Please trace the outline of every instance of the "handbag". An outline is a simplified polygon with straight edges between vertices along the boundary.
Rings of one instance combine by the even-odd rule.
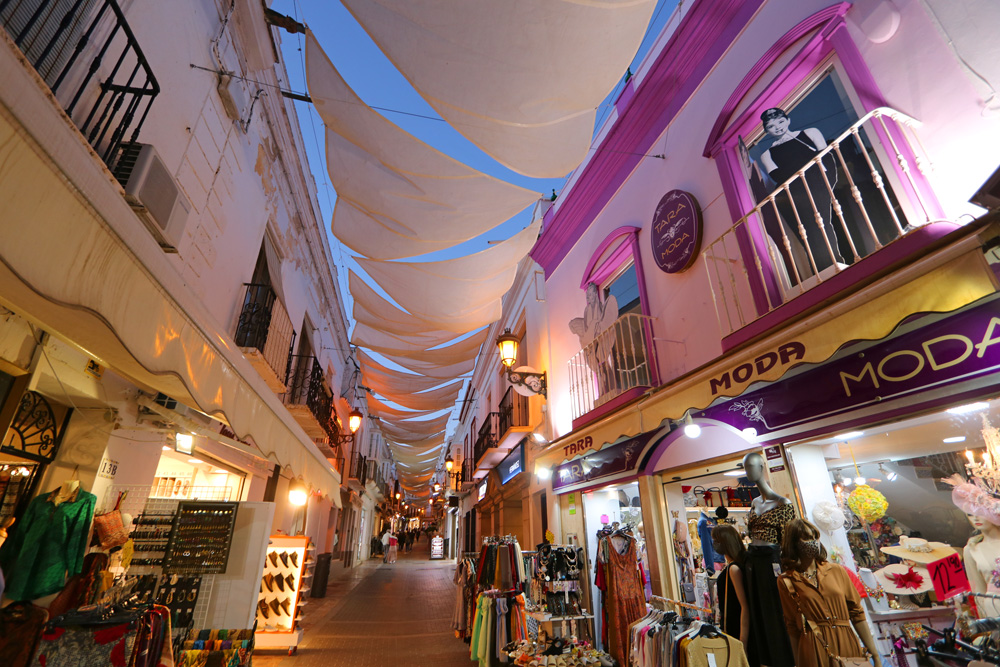
[[[779,577],[786,587],[796,606],[802,620],[803,631],[813,634],[826,652],[829,658],[830,667],[872,667],[872,662],[867,648],[862,646],[863,656],[837,656],[832,653],[828,643],[819,630],[816,623],[807,619],[800,606],[797,592],[787,576]]]
[[[120,507],[128,492],[120,492],[115,506],[112,511],[95,516],[93,520],[95,534],[101,548],[106,549],[122,546],[128,539],[129,531],[124,527]]]

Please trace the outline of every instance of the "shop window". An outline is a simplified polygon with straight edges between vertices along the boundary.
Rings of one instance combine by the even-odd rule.
[[[704,155],[716,158],[735,225],[706,248],[705,255],[717,314],[724,333],[731,333],[826,281],[942,214],[920,169],[925,165],[913,128],[917,121],[887,106],[842,19],[849,6],[845,2],[817,13],[783,36],[757,63],[727,102],[712,131]],[[794,47],[798,49],[790,60],[783,56]]]
[[[639,228],[623,227],[611,233],[598,247],[585,270],[580,287],[585,291],[585,308],[582,316],[570,321],[569,328],[579,338],[581,350],[569,360],[571,406],[573,419],[578,419],[624,394],[656,383],[656,370],[651,362],[652,334],[641,262],[637,244]]]
[[[188,500],[237,501],[242,499],[244,475],[221,462],[208,458],[201,452],[191,455],[164,450],[160,458],[149,495],[153,498]]]

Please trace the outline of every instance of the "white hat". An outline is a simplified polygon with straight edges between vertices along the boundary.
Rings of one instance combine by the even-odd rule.
[[[898,557],[905,560],[926,564],[936,561],[955,553],[955,549],[946,544],[938,542],[932,542],[919,538],[910,538],[902,535],[899,545],[881,547],[881,551],[889,555]]]
[[[909,566],[902,564],[893,564],[874,572],[876,578],[886,592],[896,595],[913,595],[933,590],[933,583],[927,568],[921,565]]]

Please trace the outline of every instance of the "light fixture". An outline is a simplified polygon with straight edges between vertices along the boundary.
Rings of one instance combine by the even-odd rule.
[[[684,435],[692,439],[700,437],[702,430],[701,426],[695,423],[689,412],[684,418]]]
[[[954,436],[948,437],[943,439],[943,442],[948,444],[964,442],[966,440],[966,436]]]
[[[867,484],[867,482],[866,478],[862,477],[859,476],[854,480],[856,485],[861,486],[863,486]]]
[[[837,436],[837,440],[847,440],[856,438],[864,435],[864,431],[851,431]]]
[[[890,471],[884,467],[884,464],[880,463],[878,468],[880,473],[884,476],[886,480],[890,482],[894,481],[898,478],[898,474],[894,471]]]
[[[175,451],[186,454],[191,454],[193,451],[193,436],[188,433],[178,433],[175,434]]]
[[[306,505],[308,498],[308,491],[303,480],[300,477],[290,482],[288,494],[289,501],[292,505],[300,507]]]
[[[397,501],[400,500],[401,496],[399,492],[398,491],[395,495],[395,497]]]
[[[547,480],[551,478],[552,474],[551,468],[545,467],[538,467],[536,470],[536,474],[539,480]]]
[[[547,396],[547,385],[546,374],[528,370],[522,371],[511,370],[518,357],[519,338],[507,328],[497,339],[497,346],[500,354],[501,362],[506,369],[507,379],[515,388],[519,387],[531,394]]]
[[[357,432],[363,420],[363,414],[355,407],[349,414],[348,424],[351,433],[353,434]]]
[[[203,461],[196,458],[189,458],[187,463],[196,464],[200,464],[204,463]]]
[[[172,448],[168,446],[164,445],[162,448],[163,451],[173,451],[173,448]]]
[[[954,407],[947,409],[947,412],[954,415],[962,415],[982,410],[988,408],[989,404],[985,402],[977,402],[973,403]]]
[[[544,444],[548,442],[547,438],[537,432],[532,432],[532,436],[535,441],[540,444]]]
[[[435,493],[436,493],[440,492],[441,488],[441,487],[440,483],[435,482],[433,486],[434,492]]]
[[[756,443],[758,434],[757,428],[749,427],[742,429],[741,433],[744,439],[751,443]]]
[[[447,472],[451,472],[454,466],[454,461],[450,454],[449,455],[445,460],[445,465]]]
[[[745,475],[745,471],[741,469],[736,469],[738,470],[733,470],[725,472],[723,476],[736,477],[741,477]]]

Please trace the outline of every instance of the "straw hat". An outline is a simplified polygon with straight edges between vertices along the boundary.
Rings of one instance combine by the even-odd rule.
[[[886,592],[896,595],[910,595],[922,593],[933,590],[933,583],[927,568],[921,565],[909,566],[902,564],[893,564],[874,572],[876,578]]]
[[[955,549],[946,544],[938,542],[932,542],[919,538],[910,538],[902,535],[899,545],[881,547],[881,552],[906,560],[926,564],[936,561],[956,553]]]

